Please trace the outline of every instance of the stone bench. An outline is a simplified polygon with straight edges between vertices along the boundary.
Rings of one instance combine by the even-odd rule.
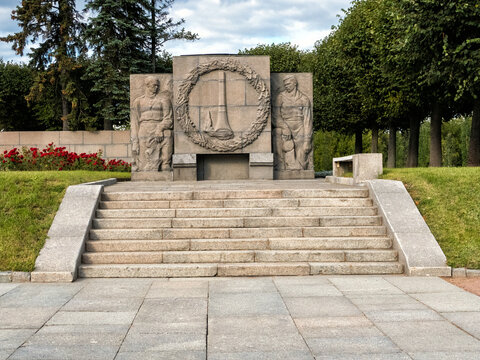
[[[327,178],[328,181],[333,183],[352,184],[357,184],[368,180],[377,179],[379,175],[383,173],[382,153],[367,153],[365,154],[356,154],[337,158],[333,158],[332,162],[333,168],[333,176]],[[353,178],[347,178],[343,177],[345,173],[353,173]]]

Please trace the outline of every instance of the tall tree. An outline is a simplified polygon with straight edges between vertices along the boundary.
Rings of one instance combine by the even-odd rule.
[[[38,120],[31,108],[28,107],[25,97],[29,92],[34,80],[34,70],[25,65],[20,65],[12,63],[5,63],[0,58],[0,130],[11,131],[42,130]]]
[[[103,120],[105,130],[111,130],[114,125],[127,125],[129,121],[129,74],[163,71],[167,70],[171,61],[169,54],[164,51],[163,46],[165,42],[174,39],[182,39],[193,40],[197,38],[196,34],[178,28],[185,20],[175,21],[168,16],[168,11],[174,0],[88,0],[85,8],[93,14],[89,19],[85,35],[86,40],[93,50],[92,63],[87,69],[84,79],[88,79],[95,84],[91,91],[97,94],[97,100],[94,105],[98,112],[99,117]]]
[[[445,5],[445,15],[449,20],[449,26],[452,30],[444,38],[444,44],[443,48],[444,54],[443,61],[448,69],[449,80],[454,84],[456,89],[455,98],[457,101],[456,107],[460,113],[472,113],[472,124],[470,134],[470,139],[467,164],[470,166],[480,166],[480,20],[480,8],[478,1],[461,0],[447,1]]]
[[[30,41],[35,44],[38,40],[38,47],[32,48],[29,54],[31,59],[30,64],[41,71],[37,77],[28,97],[33,100],[37,100],[43,96],[44,82],[57,84],[57,94],[61,99],[61,119],[63,123],[63,130],[68,130],[72,106],[77,93],[77,87],[71,75],[79,66],[76,60],[78,55],[85,50],[80,35],[82,27],[81,18],[75,7],[75,0],[23,0],[12,13],[12,19],[17,21],[21,30],[17,33],[0,38],[0,40],[13,43],[12,47],[19,55],[23,55],[26,46]]]
[[[148,55],[146,52],[149,22],[148,9],[150,5],[149,0],[91,0],[86,3],[86,10],[91,11],[93,15],[89,18],[85,34],[85,38],[93,51],[92,61],[86,70],[84,78],[93,82],[92,92],[97,93],[97,100],[94,106],[103,122],[105,130],[111,130],[114,124],[118,125],[127,124],[129,117],[129,74],[147,72],[149,61]]]

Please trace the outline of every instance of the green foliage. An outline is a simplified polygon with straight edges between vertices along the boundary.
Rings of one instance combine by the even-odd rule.
[[[12,48],[22,56],[29,41],[35,43],[40,40],[37,47],[31,48],[29,55],[31,59],[30,64],[39,71],[27,97],[28,101],[42,101],[48,93],[44,93],[45,83],[49,83],[55,87],[55,96],[61,99],[61,117],[56,119],[63,121],[63,129],[68,131],[72,108],[79,95],[79,89],[72,74],[79,66],[77,59],[78,54],[85,51],[80,35],[82,28],[80,14],[75,10],[75,0],[25,0],[12,12],[12,19],[17,20],[21,31],[2,38],[0,40],[13,43]],[[55,103],[48,100],[50,104]]]
[[[354,140],[352,136],[330,131],[321,131],[315,131],[313,139],[314,145],[314,167],[315,171],[332,170],[332,158],[352,154],[354,149]]]
[[[293,45],[289,42],[276,44],[273,43],[269,45],[265,44],[260,44],[253,48],[241,50],[240,49],[239,54],[244,55],[266,55],[270,56],[270,70],[273,72],[303,72],[308,71],[308,53],[303,51],[299,50],[297,45]]]
[[[171,73],[171,56],[163,50],[164,43],[173,39],[195,40],[197,35],[183,29],[177,29],[183,23],[183,19],[176,21],[169,17],[168,12],[173,0],[89,0],[86,4],[86,10],[92,11],[94,15],[89,18],[85,34],[85,38],[94,52],[91,60],[82,79],[91,81],[93,85],[91,91],[96,97],[94,106],[99,118],[103,120],[103,129],[111,129],[115,126],[127,126],[129,122],[130,105],[129,100],[129,78],[131,74],[161,71],[167,70]]]
[[[35,260],[44,244],[46,236],[67,187],[71,185],[114,177],[125,179],[129,179],[130,173],[111,173],[80,171],[61,172],[55,171],[51,172],[44,171],[40,172],[0,172],[0,211],[2,215],[0,219],[0,271],[33,271]]]
[[[56,147],[52,142],[48,146],[41,150],[34,147],[29,148],[24,147],[20,150],[16,148],[5,150],[3,154],[0,154],[0,171],[41,171],[56,170],[60,171],[69,170],[115,171],[118,172],[131,172],[131,164],[121,160],[112,159],[107,162],[102,156],[101,149],[95,153],[83,153],[79,154],[67,151],[65,147]]]
[[[386,129],[390,125],[403,130],[408,129],[410,123],[417,123],[423,120],[437,108],[435,119],[443,114],[446,121],[458,114],[469,114],[474,108],[472,99],[479,99],[480,63],[480,6],[474,2],[466,0],[454,1],[412,0],[355,0],[329,36],[316,43],[312,65],[314,76],[314,116],[316,129],[333,130],[345,133],[354,133],[375,127]],[[475,126],[471,126],[470,146],[471,164],[477,164],[480,160],[480,115],[473,117]],[[420,156],[424,156],[428,129],[424,125],[420,133]],[[458,164],[458,159],[454,160],[449,152],[446,164]],[[429,158],[420,157],[419,164],[428,164]],[[437,146],[432,148],[435,154],[441,148]],[[450,138],[449,149],[453,146]],[[480,113],[480,104],[476,108]]]
[[[444,124],[442,131],[443,154],[444,166],[451,167],[458,167],[467,165],[470,128],[471,124],[471,117],[457,117]],[[332,158],[353,154],[354,148],[354,136],[334,131],[326,131],[320,130],[315,132],[314,137],[314,165],[315,171],[332,170]],[[429,133],[431,124],[427,121],[420,126],[419,157],[419,167],[427,167],[429,164],[429,144],[430,140]],[[397,167],[401,168],[406,167],[407,154],[408,150],[409,132],[405,130],[397,132]],[[388,131],[379,131],[379,137],[378,152],[383,154],[384,168],[387,163]],[[370,145],[371,133],[366,131],[363,135],[363,152],[370,152]]]
[[[25,130],[37,130],[41,129],[40,125],[32,109],[28,107],[25,97],[29,92],[34,80],[34,71],[30,68],[24,65],[20,65],[12,63],[5,63],[0,58],[0,130],[9,131],[13,131],[18,129]]]
[[[480,269],[480,168],[419,168],[417,169],[388,169],[384,171],[383,178],[403,181],[447,258],[448,265],[454,267],[463,267]]]

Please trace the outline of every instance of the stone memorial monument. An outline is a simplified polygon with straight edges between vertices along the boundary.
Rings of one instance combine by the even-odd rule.
[[[173,57],[173,74],[131,75],[131,129],[133,161],[132,180],[282,179],[300,179],[313,178],[312,123],[312,75],[307,73],[270,73],[270,60],[268,56],[202,55]]]

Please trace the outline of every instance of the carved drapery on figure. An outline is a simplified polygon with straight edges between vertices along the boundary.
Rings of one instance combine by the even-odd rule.
[[[135,99],[131,111],[132,152],[134,157],[134,162],[132,167],[132,171],[165,171],[171,169],[171,162],[173,150],[173,112],[171,100],[171,93],[168,91],[160,92],[160,84],[159,79],[153,76],[147,76],[144,83],[145,94]]]
[[[221,152],[233,152],[243,148],[255,141],[259,136],[267,124],[270,113],[270,93],[268,87],[262,79],[250,66],[241,63],[231,58],[215,60],[199,65],[189,72],[184,81],[180,84],[176,98],[176,114],[177,120],[185,134],[196,144],[211,150]],[[232,133],[225,131],[229,129],[217,129],[213,133],[209,128],[203,131],[196,126],[190,118],[189,109],[189,96],[201,76],[217,70],[233,72],[242,75],[255,90],[258,96],[258,101],[257,116],[251,123],[249,128],[239,136],[232,136]],[[220,90],[225,84],[224,77],[219,79]],[[223,122],[226,123],[226,111],[224,108],[220,114],[224,117]],[[220,95],[219,98],[224,103],[224,95]]]
[[[272,118],[273,134],[274,138],[273,141],[275,157],[275,170],[309,170],[313,169],[312,158],[312,139],[313,127],[311,103],[307,96],[298,89],[298,83],[296,77],[291,75],[283,78],[283,85],[284,89],[277,95],[273,105],[273,114]]]

